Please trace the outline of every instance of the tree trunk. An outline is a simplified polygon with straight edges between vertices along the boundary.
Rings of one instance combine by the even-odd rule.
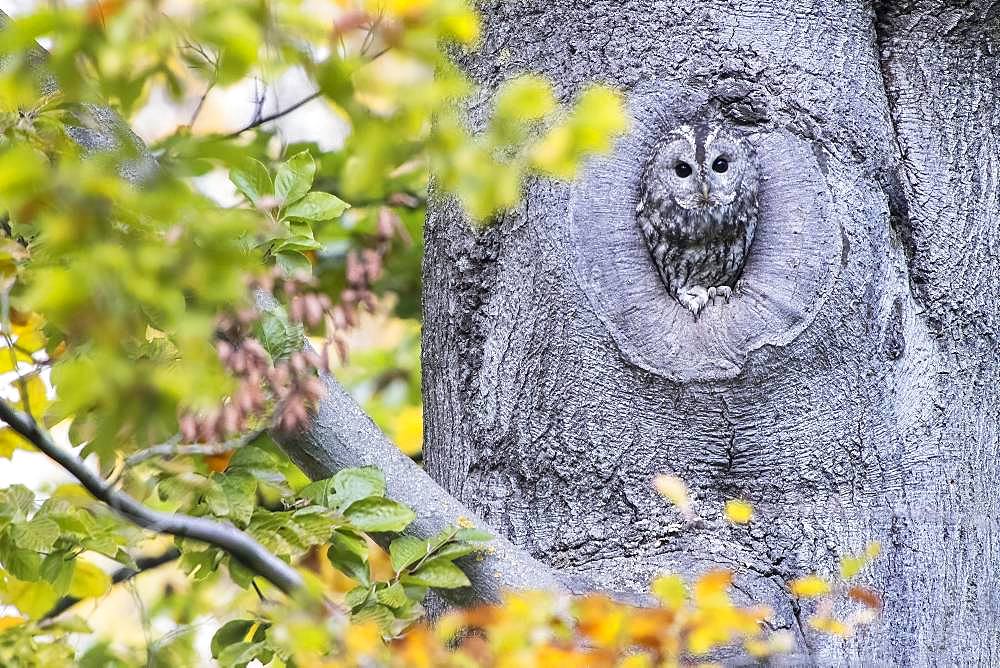
[[[693,575],[715,566],[733,569],[741,596],[774,606],[777,626],[793,629],[817,664],[1000,663],[997,504],[998,399],[1000,308],[994,294],[1000,278],[1000,110],[1000,5],[990,2],[816,0],[799,9],[775,0],[682,4],[668,0],[494,1],[482,6],[486,23],[483,45],[462,62],[488,93],[514,72],[535,71],[550,77],[567,100],[593,80],[624,90],[635,122],[612,156],[591,162],[577,183],[532,182],[520,207],[477,233],[453,204],[439,203],[428,219],[425,267],[424,377],[427,467],[437,481],[513,541],[552,566],[589,577],[611,590],[644,590],[655,573],[667,570]],[[762,217],[740,294],[695,321],[666,296],[630,215],[638,196],[638,169],[662,128],[681,121],[716,119],[737,124],[752,138],[762,156]],[[808,572],[835,573],[840,555],[859,552],[870,539],[884,547],[865,583],[885,596],[882,620],[841,644],[816,636],[785,583]],[[650,480],[659,472],[673,472],[690,484],[704,523],[689,525],[654,491]],[[748,527],[730,526],[720,512],[730,497],[753,502],[756,517]],[[483,120],[487,101],[469,110],[473,125]]]

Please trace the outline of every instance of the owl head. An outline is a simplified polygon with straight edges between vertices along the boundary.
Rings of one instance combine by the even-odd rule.
[[[743,138],[724,125],[683,125],[668,133],[658,145],[648,169],[647,182],[651,196],[660,201],[670,198],[682,209],[691,210],[730,205],[745,189],[745,182],[753,179],[757,172],[756,159],[753,149]]]

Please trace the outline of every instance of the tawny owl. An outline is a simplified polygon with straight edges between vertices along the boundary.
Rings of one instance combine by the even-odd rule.
[[[744,267],[758,221],[759,164],[752,146],[731,129],[718,125],[682,125],[664,136],[656,146],[642,176],[639,201],[636,211],[637,220],[659,273],[670,295],[697,316],[708,303],[718,298],[728,301]]]

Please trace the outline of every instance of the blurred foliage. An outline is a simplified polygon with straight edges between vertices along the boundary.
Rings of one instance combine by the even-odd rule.
[[[178,538],[180,578],[142,600],[143,634],[135,640],[101,633],[71,614],[46,618],[61,597],[96,600],[113,592],[109,563],[131,568],[155,533],[135,528],[70,484],[43,497],[20,485],[0,491],[0,598],[9,614],[0,618],[0,666],[191,665],[199,661],[197,637],[206,618],[216,619],[210,653],[223,666],[243,666],[254,659],[276,666],[363,665],[670,665],[737,642],[753,657],[785,650],[785,640],[761,633],[764,609],[734,607],[728,598],[729,574],[709,573],[691,588],[672,576],[653,583],[662,608],[638,611],[597,597],[575,601],[535,594],[511,596],[503,606],[456,613],[432,629],[416,626],[427,591],[468,585],[462,568],[490,538],[462,523],[426,540],[403,535],[415,513],[385,496],[383,476],[375,469],[348,469],[327,480],[310,483],[266,434],[268,427],[297,427],[322,388],[316,373],[330,367],[407,454],[418,455],[422,439],[419,351],[421,232],[432,173],[437,194],[458,200],[476,226],[517,204],[527,177],[573,178],[585,157],[607,150],[626,125],[621,96],[606,87],[591,87],[564,101],[537,75],[513,73],[474,125],[463,110],[482,97],[447,54],[477,46],[480,21],[466,0],[179,0],[91,1],[70,6],[48,2],[0,29],[0,367],[4,399],[95,461],[106,480],[155,509],[214,519],[244,531],[297,569],[332,605],[324,614],[287,600],[223,551]],[[288,144],[266,119],[298,108],[299,103],[269,115],[263,97],[248,112],[248,125],[227,134],[200,130],[199,117],[211,92],[249,81],[271,82],[294,70],[316,87],[310,96],[345,125],[340,148],[324,151],[317,142]],[[128,129],[159,93],[192,111],[188,122],[162,131],[149,151]],[[227,174],[241,202],[221,204],[199,190],[200,177]],[[832,597],[842,590],[817,578],[794,583],[798,596]],[[849,633],[861,620],[830,613],[816,623],[824,633]],[[7,427],[0,430],[0,459],[33,447]],[[257,311],[253,291],[270,293],[281,306]],[[751,522],[751,508],[736,504],[726,510],[733,522]],[[867,555],[841,565],[846,580],[867,565]],[[875,595],[851,588],[853,600],[877,608]],[[308,337],[322,354],[299,351]]]

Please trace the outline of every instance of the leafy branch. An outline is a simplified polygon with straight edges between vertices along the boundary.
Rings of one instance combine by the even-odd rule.
[[[277,557],[248,535],[231,526],[199,517],[165,513],[153,510],[122,491],[111,487],[76,454],[57,445],[32,417],[15,409],[6,401],[0,399],[0,417],[7,425],[73,476],[97,499],[106,504],[128,520],[141,527],[177,537],[198,540],[223,550],[256,574],[262,577],[287,594],[292,595],[305,591],[303,579],[294,568]]]

